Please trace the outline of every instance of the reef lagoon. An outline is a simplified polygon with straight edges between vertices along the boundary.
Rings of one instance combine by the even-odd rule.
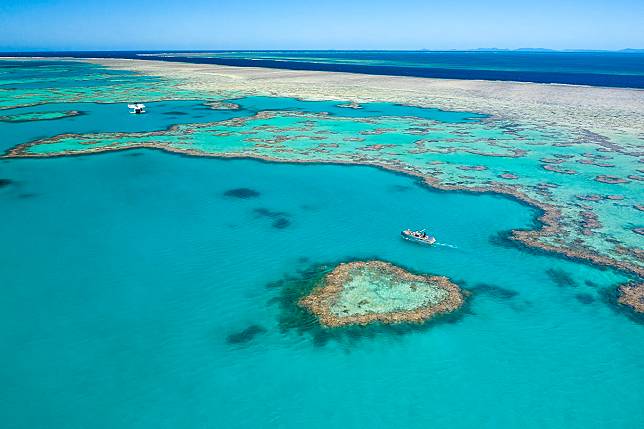
[[[641,291],[641,178],[638,92],[609,92],[601,101],[627,97],[622,117],[637,118],[609,129],[615,118],[580,109],[575,124],[562,125],[568,111],[553,104],[550,122],[540,122],[533,104],[522,120],[513,101],[491,101],[488,109],[457,109],[440,102],[395,102],[384,96],[335,98],[337,87],[319,85],[328,97],[295,97],[300,83],[276,83],[274,93],[249,90],[245,79],[207,86],[200,71],[182,78],[183,68],[159,72],[123,70],[89,62],[4,60],[0,62],[0,207],[2,211],[0,258],[0,341],[4,346],[0,361],[0,416],[6,428],[121,427],[395,427],[512,428],[639,427],[644,421],[644,317],[626,302]],[[328,328],[302,303],[339,264],[382,260],[414,275],[445,277],[462,292],[462,304],[423,323],[375,321]],[[405,227],[428,227],[439,241],[432,248],[407,242],[398,235]],[[126,103],[145,101],[149,113],[130,116]],[[584,126],[591,117],[597,129]]]

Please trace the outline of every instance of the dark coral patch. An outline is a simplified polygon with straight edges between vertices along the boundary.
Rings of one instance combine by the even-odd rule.
[[[524,244],[516,240],[511,238],[512,236],[510,231],[501,231],[496,234],[491,235],[489,238],[489,243],[493,245],[508,249],[513,249],[532,254],[533,255],[546,255],[549,253],[547,251],[539,248],[527,246]]]
[[[580,293],[575,295],[575,297],[580,303],[585,304],[592,304],[595,300],[595,298],[590,294],[584,293]]]
[[[620,293],[619,288],[615,287],[610,287],[608,288],[599,289],[599,296],[602,302],[606,303],[609,307],[612,310],[616,313],[627,317],[634,322],[640,324],[644,325],[644,313],[638,312],[630,306],[619,303]]]
[[[229,344],[244,344],[249,342],[253,340],[256,336],[268,332],[263,326],[253,324],[241,331],[236,333],[233,333],[227,336],[226,341]]]
[[[503,248],[516,249],[518,248],[517,244],[509,238],[511,234],[507,231],[501,231],[495,234],[494,234],[489,237],[489,243],[493,245],[498,246]]]
[[[546,273],[557,286],[562,287],[575,287],[578,285],[571,276],[566,272],[562,270],[552,268],[547,270],[546,269]]]
[[[629,183],[629,180],[624,179],[617,176],[607,175],[599,175],[594,178],[595,181],[608,184],[618,184]]]
[[[520,177],[516,175],[511,173],[506,172],[499,175],[498,177],[505,179],[510,180],[518,179]]]
[[[411,186],[399,185],[394,185],[390,187],[390,190],[393,192],[405,192],[411,190],[412,188]]]
[[[272,224],[272,227],[278,229],[284,229],[288,227],[291,223],[288,219],[282,217],[275,219]]]
[[[469,289],[471,292],[476,293],[486,294],[497,298],[504,299],[511,299],[517,296],[519,293],[516,291],[504,288],[499,286],[484,283],[480,283]]]
[[[318,207],[314,205],[308,204],[304,204],[300,205],[301,210],[312,211],[318,210]]]
[[[22,193],[17,196],[20,199],[30,199],[35,197],[39,194],[33,193]]]
[[[243,199],[257,198],[261,195],[258,191],[248,188],[234,188],[236,189],[231,189],[224,192],[224,196],[229,197]]]
[[[289,216],[289,214],[285,212],[277,211],[273,211],[269,209],[265,208],[256,208],[252,211],[255,213],[256,217],[265,217],[275,219],[277,218]]]
[[[266,286],[266,288],[271,289],[279,288],[283,286],[284,282],[284,280],[275,280],[277,281],[272,281],[267,283]]]

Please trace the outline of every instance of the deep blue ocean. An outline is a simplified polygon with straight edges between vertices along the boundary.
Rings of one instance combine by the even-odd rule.
[[[0,55],[23,56],[62,56],[85,57],[130,58],[239,66],[245,66],[300,70],[310,70],[456,79],[474,79],[550,83],[616,87],[644,88],[644,53],[630,52],[567,52],[547,51],[543,52],[517,51],[330,51],[183,51],[88,51],[84,52],[47,52],[5,53]]]

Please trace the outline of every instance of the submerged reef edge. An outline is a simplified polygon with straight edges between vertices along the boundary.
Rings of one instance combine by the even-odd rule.
[[[368,159],[342,160],[307,159],[291,159],[287,160],[255,153],[229,152],[210,153],[183,147],[174,147],[161,142],[130,143],[87,148],[80,151],[71,150],[52,153],[29,152],[29,148],[42,144],[54,143],[59,140],[72,136],[79,136],[74,134],[63,134],[52,138],[28,142],[9,149],[1,158],[47,158],[85,155],[116,151],[140,149],[154,149],[176,154],[199,157],[209,157],[231,159],[254,159],[269,162],[289,163],[351,165],[366,165],[418,178],[430,188],[443,191],[458,191],[472,193],[496,194],[509,197],[536,209],[541,213],[536,220],[540,228],[525,230],[513,230],[508,238],[521,243],[526,246],[565,256],[567,258],[587,261],[599,266],[611,267],[635,276],[637,280],[618,286],[623,295],[626,287],[644,294],[644,268],[631,262],[618,260],[598,254],[581,246],[573,248],[563,244],[557,246],[545,243],[539,239],[549,237],[556,237],[561,231],[560,221],[561,211],[553,205],[541,202],[527,195],[512,185],[493,184],[482,186],[449,185],[443,183],[437,178],[424,174],[404,165],[398,164],[393,165]],[[632,301],[627,299],[621,300],[618,303],[631,306],[635,311],[644,312],[644,305],[632,305]],[[148,136],[163,135],[177,126],[172,126],[167,131],[148,132]],[[637,252],[637,249],[623,249],[627,251]],[[241,121],[234,119],[229,122]],[[123,133],[125,138],[128,133]]]

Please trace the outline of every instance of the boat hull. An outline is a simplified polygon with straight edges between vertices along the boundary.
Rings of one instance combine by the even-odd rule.
[[[401,232],[401,237],[406,240],[412,242],[420,244],[428,245],[432,245],[436,243],[436,239],[432,236],[427,236],[426,238],[422,238],[416,237],[410,234],[406,234],[405,232]]]

